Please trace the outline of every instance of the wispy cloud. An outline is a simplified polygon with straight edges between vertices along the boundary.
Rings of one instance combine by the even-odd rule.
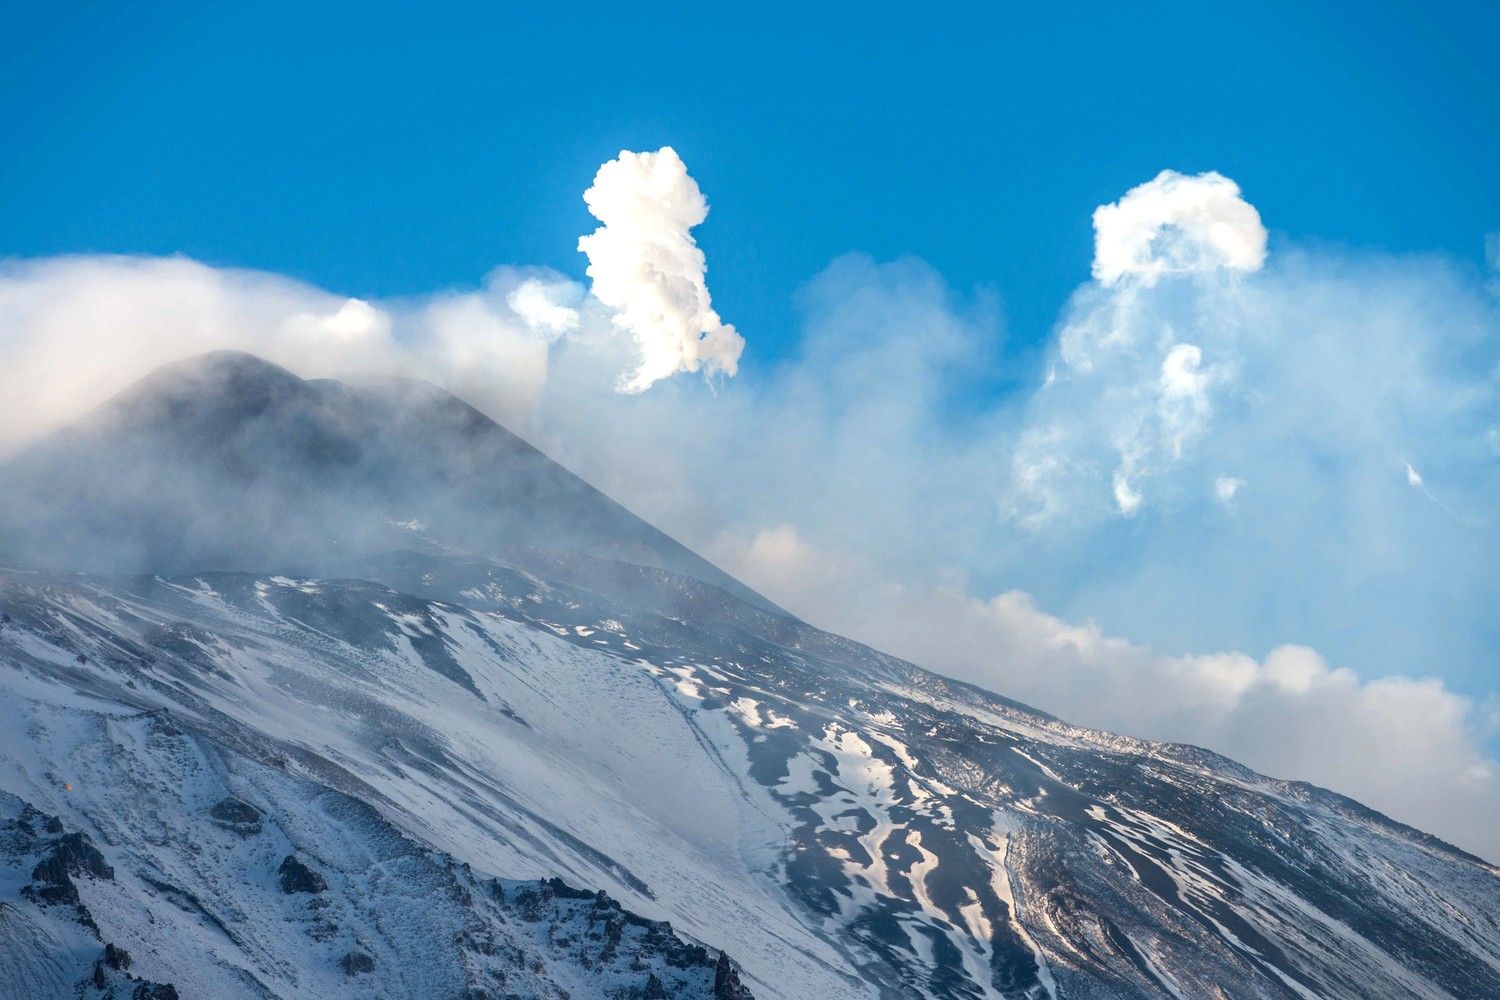
[[[1408,484],[1419,491],[1436,505],[1440,509],[1460,523],[1476,528],[1483,526],[1483,522],[1477,519],[1466,517],[1454,510],[1436,496],[1426,485],[1422,477],[1409,462],[1405,466]]]

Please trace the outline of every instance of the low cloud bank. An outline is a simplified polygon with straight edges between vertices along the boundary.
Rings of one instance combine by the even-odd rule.
[[[477,290],[390,302],[359,302],[281,277],[169,259],[76,256],[0,266],[0,455],[36,438],[165,360],[215,348],[249,349],[308,376],[370,371],[425,375],[480,406],[643,515],[807,619],[1086,725],[1208,746],[1268,773],[1326,785],[1499,860],[1500,773],[1490,749],[1500,711],[1435,678],[1493,691],[1486,669],[1500,640],[1488,598],[1500,589],[1500,550],[1488,520],[1500,487],[1499,322],[1492,278],[1442,261],[1268,247],[1259,215],[1227,178],[1165,173],[1097,213],[1095,277],[1074,293],[1030,388],[997,400],[974,388],[974,373],[1005,364],[998,306],[986,296],[958,296],[922,262],[841,258],[800,295],[806,330],[799,353],[755,382],[681,380],[671,374],[734,375],[744,341],[712,311],[692,230],[707,208],[674,152],[612,160],[589,191],[601,229],[584,240],[592,288],[543,269],[499,268]]]
[[[1260,659],[1239,653],[1175,656],[1105,635],[1095,624],[1075,625],[1040,610],[1029,593],[1013,590],[983,600],[956,582],[923,586],[870,583],[874,567],[857,558],[816,549],[785,524],[746,539],[724,534],[712,553],[743,580],[821,624],[946,674],[1032,704],[1075,723],[1132,735],[1205,746],[1268,774],[1329,787],[1493,860],[1500,855],[1494,820],[1500,813],[1500,767],[1484,744],[1500,729],[1500,703],[1479,704],[1450,690],[1436,679],[1393,676],[1364,680],[1351,669],[1334,667],[1308,646],[1279,645]]]
[[[580,292],[554,274],[502,269],[491,274],[479,292],[437,295],[421,301],[384,304],[342,297],[279,275],[212,267],[184,258],[89,256],[11,262],[0,266],[0,399],[5,401],[0,427],[0,457],[12,454],[168,361],[215,349],[245,349],[310,377],[346,373],[391,373],[420,375],[472,396],[500,419],[519,420],[534,410],[546,383],[560,315],[572,314]]]

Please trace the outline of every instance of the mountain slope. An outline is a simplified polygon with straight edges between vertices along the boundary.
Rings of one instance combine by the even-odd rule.
[[[585,533],[530,547],[525,527],[481,531],[443,521],[433,500],[388,491],[363,521],[397,516],[396,503],[427,501],[426,550],[377,551],[414,533],[347,535],[322,552],[323,575],[211,563],[177,576],[0,570],[0,977],[134,989],[126,975],[196,996],[742,996],[763,998],[1479,997],[1500,995],[1500,870],[1325,790],[1258,775],[1201,749],[1143,742],[1070,725],[810,627],[709,577],[629,562],[627,548],[656,538],[630,519],[628,540],[593,551]],[[151,395],[189,397],[160,440],[185,438],[195,460],[222,463],[204,479],[219,483],[241,462],[255,490],[304,486],[309,502],[367,480],[361,464],[274,454],[298,475],[263,467],[291,413],[274,397],[261,409],[231,406],[229,423],[212,427],[178,374]],[[103,526],[105,510],[80,502],[48,527],[68,539],[67,518]],[[43,864],[65,836],[89,864]],[[83,924],[55,871],[65,872],[95,929]],[[66,482],[86,485],[95,471],[68,466]],[[105,945],[133,958],[128,970],[107,962]],[[509,467],[498,458],[482,466],[490,484]],[[281,514],[321,523],[278,497]],[[345,392],[284,382],[286,393]],[[229,442],[214,460],[195,441]],[[283,878],[320,891],[281,892]]]
[[[535,550],[559,549],[667,569],[710,583],[749,603],[774,611],[774,605],[599,492],[481,413],[444,391],[415,379],[374,379],[354,386],[330,380],[307,381],[252,355],[219,351],[163,367],[105,404],[81,422],[0,467],[0,557],[10,562],[117,572],[178,573],[209,567],[308,572],[354,557],[401,547],[467,552],[520,546]]]
[[[533,883],[483,878],[403,835],[360,800],[253,763],[176,724],[168,712],[125,714],[31,703],[30,729],[51,759],[88,768],[64,812],[76,816],[83,800],[92,837],[11,794],[0,793],[0,879],[19,888],[0,913],[0,980],[9,995],[41,997],[121,991],[153,998],[184,996],[526,996],[559,1000],[571,996],[652,996],[716,997],[748,997],[728,961],[676,937],[667,925],[633,916],[600,893],[578,891],[555,879]]]
[[[373,583],[209,574],[176,580],[7,575],[2,599],[10,617],[0,635],[10,733],[28,735],[4,749],[11,792],[105,844],[127,845],[160,836],[144,818],[132,827],[90,783],[129,787],[128,774],[150,773],[152,753],[113,773],[72,746],[86,695],[90,725],[139,726],[165,708],[175,729],[216,746],[229,772],[261,775],[255,796],[227,786],[154,804],[153,814],[183,823],[158,854],[206,840],[204,810],[233,793],[286,817],[306,817],[331,792],[362,801],[409,838],[493,876],[553,877],[606,892],[704,942],[730,945],[757,997],[1203,996],[1209,983],[1228,996],[1483,996],[1500,990],[1500,880],[1494,868],[1326,792],[1261,778],[1207,753],[1081,731],[797,625],[756,628],[761,612],[708,628],[494,565],[487,586],[474,586],[475,565],[411,555],[437,592],[454,573],[463,604],[401,594]],[[388,904],[351,885],[349,907],[378,909]],[[175,777],[153,782],[159,788],[191,787]]]

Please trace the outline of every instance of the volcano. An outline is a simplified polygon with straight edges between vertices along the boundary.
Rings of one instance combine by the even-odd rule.
[[[810,626],[712,565],[462,401],[424,382],[307,380],[249,355],[218,353],[169,365],[0,469],[0,994],[21,997],[779,998],[783,1000],[1500,997],[1500,868],[1330,791],[1263,776],[1209,751],[1092,731]]]

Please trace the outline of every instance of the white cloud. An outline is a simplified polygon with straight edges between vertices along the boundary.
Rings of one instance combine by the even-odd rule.
[[[1112,493],[1117,507],[1122,515],[1128,517],[1135,515],[1140,509],[1143,499],[1141,495],[1131,482],[1131,472],[1127,467],[1123,466],[1114,473]]]
[[[706,219],[708,204],[677,153],[670,146],[653,153],[621,152],[618,158],[602,165],[584,198],[591,213],[603,223],[594,233],[579,240],[579,250],[587,255],[593,296],[616,311],[615,321],[632,335],[641,353],[637,370],[621,380],[621,391],[642,392],[658,381],[681,371],[734,376],[744,345],[743,338],[713,310],[705,281],[706,260],[689,231]]]
[[[351,297],[334,314],[319,318],[318,324],[321,331],[339,338],[351,340],[362,340],[366,338],[388,336],[390,327],[389,318],[366,301]]]
[[[747,575],[741,579],[757,578],[804,604],[808,594],[846,587],[851,576],[868,572],[868,564],[808,543],[792,524],[783,524],[759,530],[748,541],[732,532],[722,532],[707,549],[708,554],[722,565],[740,567]]]
[[[1149,285],[1163,275],[1223,268],[1239,272],[1260,270],[1266,255],[1266,232],[1254,207],[1241,198],[1238,185],[1214,171],[1190,177],[1167,169],[1151,181],[1130,190],[1119,202],[1099,207],[1094,214],[1096,240],[1093,274],[1104,285],[1112,285],[1129,276]]]
[[[1219,501],[1226,506],[1232,503],[1236,495],[1245,484],[1245,480],[1229,476],[1220,476],[1215,478],[1214,489],[1214,494]]]
[[[506,304],[528,327],[554,337],[576,330],[580,322],[580,311],[560,300],[573,298],[571,285],[555,281],[548,282],[534,277],[524,279],[506,295]]]
[[[485,406],[496,418],[512,423],[524,421],[534,408],[549,375],[551,346],[558,333],[576,326],[576,312],[550,303],[544,285],[535,278],[523,279],[507,292],[495,286],[511,283],[509,271],[491,275],[483,292],[439,296],[427,301],[411,316],[411,325],[422,332],[412,346],[413,361],[425,376]]]
[[[0,458],[14,452],[166,362],[217,348],[251,351],[308,376],[370,373],[420,376],[449,386],[504,419],[523,422],[535,411],[560,335],[583,337],[579,285],[548,271],[501,268],[487,277],[481,290],[386,303],[337,296],[294,280],[262,272],[216,268],[183,258],[80,256],[0,264]],[[595,338],[608,353],[608,323],[596,318]]]
[[[1182,459],[1184,447],[1203,432],[1211,412],[1209,389],[1214,372],[1202,366],[1202,350],[1194,344],[1175,344],[1166,347],[1155,385],[1130,386],[1128,394],[1138,399],[1154,396],[1154,408],[1130,406],[1111,434],[1118,458],[1112,481],[1112,492],[1119,514],[1129,518],[1138,513],[1145,499],[1141,487],[1145,478],[1158,474]],[[1032,481],[1016,484],[1023,488],[1037,485]]]
[[[389,349],[388,326],[378,309],[273,275],[213,268],[182,258],[79,257],[7,262],[0,267],[0,453],[11,452],[66,421],[165,362],[215,348],[253,345],[261,351],[303,364],[331,355],[343,355],[357,342],[359,355],[378,359]]]

